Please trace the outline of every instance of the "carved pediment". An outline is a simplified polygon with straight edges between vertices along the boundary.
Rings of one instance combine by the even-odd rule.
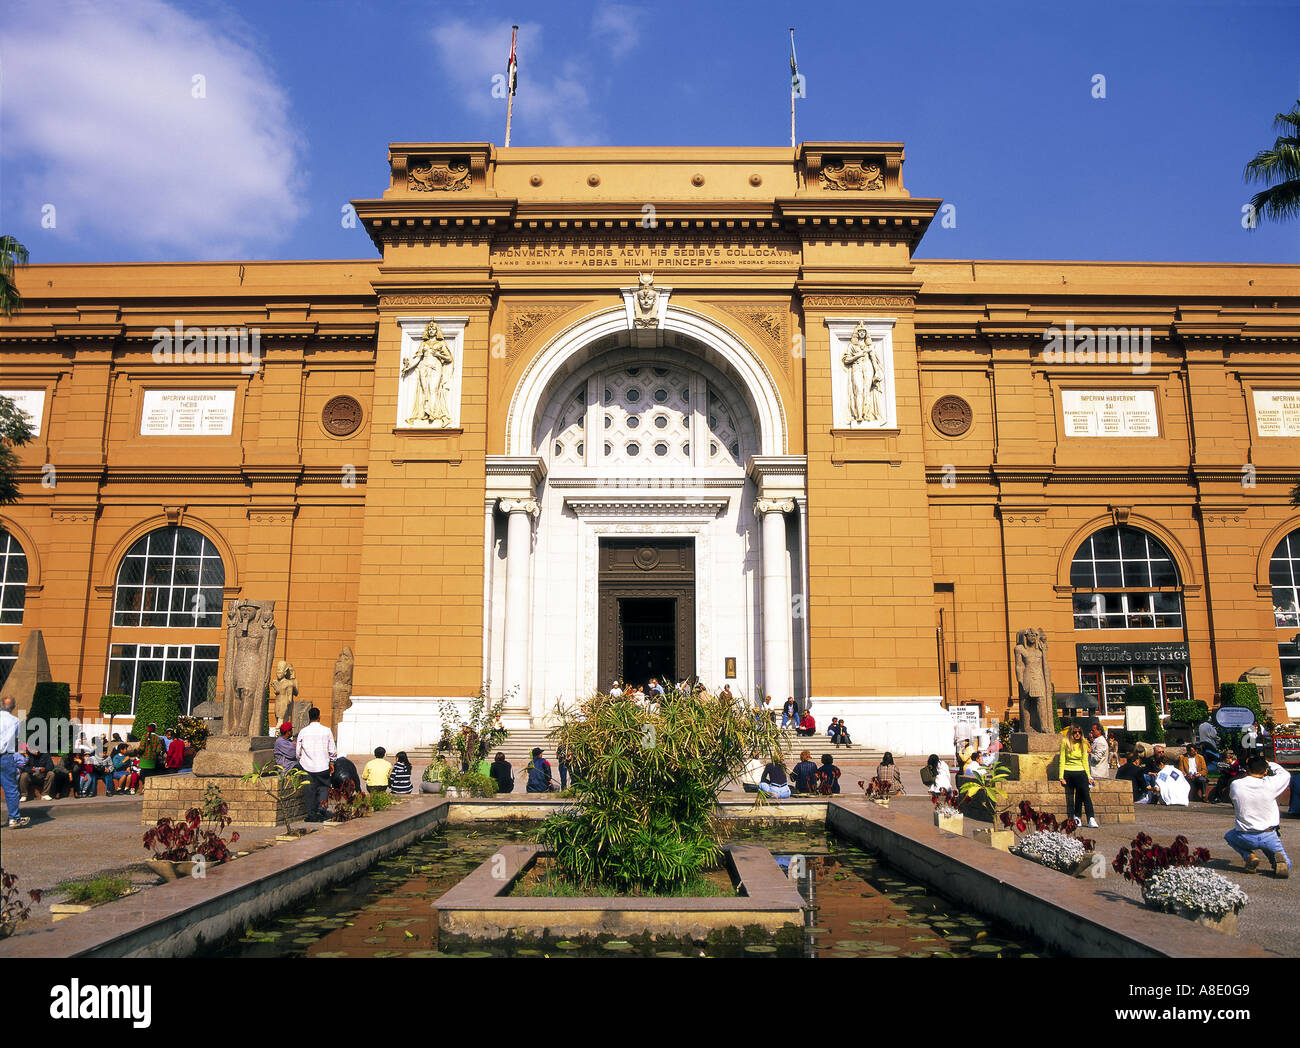
[[[407,188],[414,191],[457,191],[470,189],[471,184],[471,173],[469,157],[453,157],[445,159],[417,158],[411,157],[407,169]]]
[[[872,157],[860,157],[826,156],[818,172],[820,187],[827,190],[864,191],[885,191],[884,158]]]

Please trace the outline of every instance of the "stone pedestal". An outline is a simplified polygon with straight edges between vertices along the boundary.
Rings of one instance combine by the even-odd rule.
[[[210,737],[204,749],[196,755],[194,762],[194,773],[196,777],[216,776],[221,777],[245,775],[274,760],[273,748],[274,740],[268,737],[261,737],[221,735]]]
[[[1065,790],[1060,780],[1044,778],[1036,781],[1007,781],[998,786],[1004,795],[995,813],[971,805],[965,812],[974,819],[985,820],[1004,811],[1015,813],[1022,801],[1027,801],[1039,813],[1051,813],[1063,820],[1066,816]],[[1098,779],[1090,792],[1098,824],[1135,822],[1131,783],[1123,780]],[[958,787],[973,780],[965,776],[959,776],[956,781]]]
[[[142,824],[153,825],[160,818],[182,819],[190,808],[202,808],[208,786],[217,785],[236,830],[241,826],[275,826],[303,816],[306,810],[304,793],[300,789],[287,798],[276,798],[279,780],[268,778],[255,783],[245,783],[237,776],[175,774],[154,776],[146,779],[143,791]]]
[[[1035,733],[1017,732],[1010,735],[1010,748],[1013,753],[1021,754],[1030,753],[1058,753],[1062,737],[1052,733]]]
[[[1059,753],[1010,753],[1004,752],[999,755],[999,761],[1009,769],[1011,779],[1018,781],[1043,781],[1059,778],[1058,769]]]

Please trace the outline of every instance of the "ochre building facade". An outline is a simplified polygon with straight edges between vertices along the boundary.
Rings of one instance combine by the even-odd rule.
[[[687,678],[811,704],[820,724],[843,715],[859,742],[924,754],[951,744],[950,704],[1004,717],[1017,696],[1013,649],[1022,630],[1042,629],[1056,692],[1095,696],[1108,723],[1119,723],[1125,687],[1149,682],[1166,706],[1252,672],[1279,718],[1300,698],[1300,511],[1289,502],[1300,468],[1300,268],[1284,266],[914,260],[913,252],[942,205],[904,189],[900,143],[812,143],[793,149],[510,149],[467,144],[393,144],[385,193],[353,203],[381,258],[355,261],[29,266],[18,273],[25,308],[0,326],[0,393],[17,397],[39,432],[20,453],[23,499],[1,509],[0,674],[32,629],[42,631],[55,679],[69,681],[81,717],[94,721],[99,697],[163,677],[181,680],[189,707],[221,693],[224,606],[237,597],[276,601],[279,653],[352,751],[429,744],[439,732],[438,699],[465,702],[483,686],[506,701],[508,725],[544,725],[557,706],[618,679]],[[332,708],[331,675],[344,645],[355,653],[351,706]]]

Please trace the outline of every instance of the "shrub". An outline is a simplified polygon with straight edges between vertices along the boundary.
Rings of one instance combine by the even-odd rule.
[[[155,681],[140,684],[136,702],[136,714],[131,732],[137,739],[144,739],[149,723],[155,723],[160,730],[175,728],[179,719],[181,685],[176,681]]]
[[[456,787],[469,792],[472,797],[492,797],[497,793],[497,782],[490,777],[471,770],[470,772],[459,774],[448,780],[443,780],[446,785]]]
[[[1172,720],[1186,723],[1194,727],[1210,719],[1210,711],[1208,705],[1202,700],[1183,699],[1170,702],[1170,716]]]
[[[228,808],[217,786],[209,785],[206,790],[203,806],[189,809],[181,822],[164,817],[143,835],[143,845],[157,860],[188,861],[199,855],[209,863],[222,864],[234,857],[228,846],[239,841],[239,833],[233,833],[227,841],[222,835],[233,821],[228,815]]]
[[[27,734],[39,741],[42,737],[39,733],[44,732],[41,748],[48,753],[64,752],[71,749],[70,702],[70,686],[65,682],[41,682],[36,684],[28,717]]]
[[[376,812],[385,810],[391,807],[397,803],[395,797],[391,794],[387,792],[375,792],[373,791],[368,794],[368,798],[371,810]]]
[[[128,893],[131,889],[131,882],[128,877],[103,874],[85,881],[66,881],[59,884],[55,890],[65,892],[69,902],[76,904],[85,904],[98,905],[112,901]]]
[[[203,718],[191,717],[179,717],[176,726],[176,736],[189,745],[196,751],[202,750],[205,746],[210,734],[210,726]]]
[[[1265,718],[1265,713],[1261,705],[1257,685],[1252,682],[1224,682],[1220,684],[1220,699],[1221,705],[1232,705],[1249,707],[1255,714],[1256,719],[1262,723]]]
[[[131,712],[131,695],[113,693],[102,695],[99,704],[99,710],[101,714],[109,718],[109,725],[108,734],[110,738],[113,733],[113,719],[118,716],[125,716]]]
[[[561,710],[561,725],[551,735],[566,750],[575,773],[576,804],[549,817],[538,832],[538,839],[555,852],[555,864],[561,874],[581,884],[608,885],[623,891],[670,892],[721,859],[718,829],[714,821],[719,792],[741,774],[751,755],[780,756],[782,738],[771,718],[756,718],[743,697],[692,695],[673,690],[652,710],[630,698],[596,694],[576,708]]]
[[[440,759],[435,759],[425,769],[422,775],[422,782],[440,782],[446,784],[457,774],[453,772],[446,762]]]
[[[30,902],[24,902],[17,887],[18,880],[17,875],[0,869],[0,886],[2,890],[0,897],[0,940],[12,933],[18,923],[30,917],[30,903],[40,903],[43,893],[40,889],[33,889],[26,892]]]
[[[1241,887],[1222,875],[1209,869],[1189,867],[1174,867],[1159,871],[1142,885],[1143,900],[1150,906],[1164,912],[1203,914],[1217,919],[1239,911],[1249,902],[1249,896]]]
[[[1142,735],[1143,740],[1149,742],[1164,742],[1165,735],[1161,719],[1158,701],[1152,688],[1144,684],[1135,684],[1127,687],[1124,693],[1124,705],[1143,705],[1146,710],[1147,729]]]

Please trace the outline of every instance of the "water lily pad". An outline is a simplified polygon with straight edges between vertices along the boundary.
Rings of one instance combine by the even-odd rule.
[[[493,956],[492,952],[481,950],[467,951],[459,955],[464,958],[489,958]]]
[[[944,937],[947,943],[968,943],[971,941],[970,937],[961,935],[948,935]]]
[[[302,923],[316,923],[325,921],[327,917],[321,916],[307,916],[302,918],[301,919]]]
[[[556,948],[563,950],[574,950],[582,948],[580,943],[564,940],[556,943]]]
[[[601,949],[614,952],[626,952],[630,951],[634,948],[632,944],[626,941],[618,940],[613,940],[603,944]]]
[[[978,943],[969,948],[973,951],[983,953],[1000,953],[1002,948],[994,944]]]
[[[322,951],[317,953],[311,954],[308,956],[319,958],[336,958],[349,956],[348,955],[347,951]]]
[[[901,948],[897,945],[884,943],[872,943],[866,948],[875,952],[886,953],[898,952]]]
[[[294,944],[301,945],[311,945],[319,941],[320,936],[305,936],[301,937],[298,937],[291,940]]]
[[[381,950],[377,951],[374,951],[371,956],[375,958],[383,958],[399,956],[399,951],[389,950]]]
[[[446,957],[449,955],[437,950],[419,950],[407,953],[406,956],[412,958],[431,958]]]
[[[769,944],[750,944],[745,946],[745,951],[750,953],[763,954],[777,953],[777,947]]]
[[[540,957],[544,956],[543,950],[535,949],[520,949],[515,952],[515,956],[520,957]]]
[[[367,944],[382,944],[387,942],[387,936],[372,936],[364,938],[363,942]]]

